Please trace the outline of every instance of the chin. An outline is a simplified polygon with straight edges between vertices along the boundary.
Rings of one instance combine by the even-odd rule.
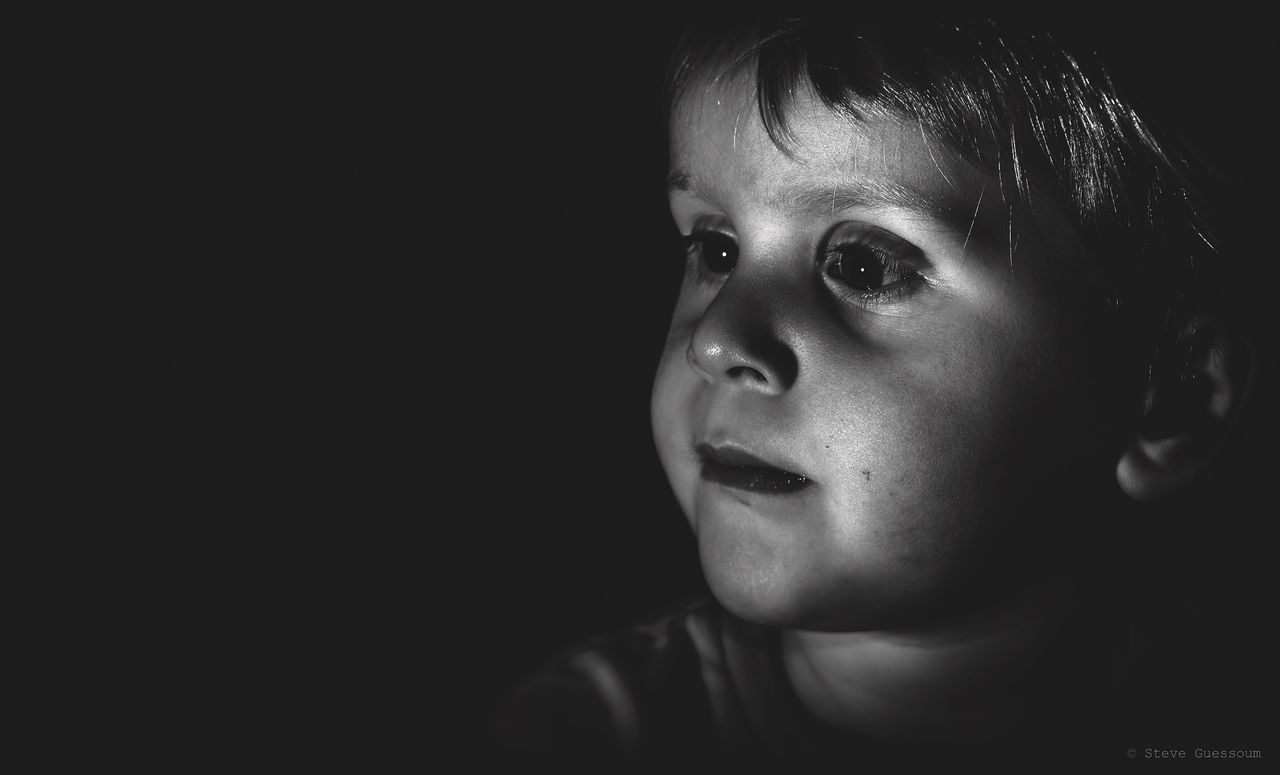
[[[707,572],[706,577],[712,594],[723,607],[739,618],[759,625],[790,629],[801,627],[803,617],[798,614],[793,601],[777,595],[763,594],[749,583],[742,583],[736,579],[725,579],[718,574]]]
[[[791,618],[790,613],[794,602],[784,590],[784,586],[774,568],[775,562],[755,556],[757,552],[727,551],[721,541],[705,541],[705,535],[699,535],[699,554],[701,567],[711,593],[722,606],[740,618],[762,625],[782,626]]]
[[[739,618],[759,625],[791,630],[863,632],[888,629],[921,627],[935,620],[940,610],[961,602],[945,591],[946,584],[938,584],[938,579],[927,581],[909,574],[891,574],[878,578],[832,578],[828,576],[796,574],[797,567],[815,571],[815,565],[786,561],[779,557],[726,551],[721,547],[699,545],[703,573],[712,594],[721,605]]]
[[[795,576],[788,563],[767,557],[746,556],[703,545],[700,550],[703,573],[712,594],[721,605],[739,618],[760,625],[788,629],[823,629],[844,624],[849,619],[845,614],[850,613],[844,605],[837,606],[839,613],[834,617],[830,615],[830,601],[803,578]]]

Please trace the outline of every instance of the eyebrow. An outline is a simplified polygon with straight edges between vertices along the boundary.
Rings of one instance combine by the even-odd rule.
[[[771,204],[786,210],[814,214],[831,214],[855,208],[888,208],[906,211],[930,219],[963,236],[989,240],[990,236],[977,219],[977,208],[950,206],[893,181],[884,181],[861,178],[836,186],[818,186],[794,185],[779,187],[770,200]],[[668,193],[685,192],[709,199],[708,192],[698,184],[688,172],[674,168],[667,177]]]

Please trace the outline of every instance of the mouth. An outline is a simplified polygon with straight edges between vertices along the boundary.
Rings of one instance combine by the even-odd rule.
[[[701,474],[704,480],[728,487],[761,494],[782,495],[798,492],[810,486],[813,482],[803,475],[777,467],[737,448],[698,443],[695,447],[695,451],[702,463]]]

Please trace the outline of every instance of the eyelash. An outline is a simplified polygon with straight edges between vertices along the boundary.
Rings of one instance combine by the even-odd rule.
[[[908,262],[899,258],[889,251],[864,241],[851,240],[824,248],[821,263],[823,274],[839,283],[833,290],[841,301],[862,306],[875,306],[901,301],[912,295],[924,282],[924,277],[914,270]],[[877,288],[861,290],[852,286],[845,280],[831,273],[848,251],[855,249],[874,257],[879,266],[882,277],[898,277],[894,281],[886,283]]]
[[[841,302],[868,307],[898,302],[909,297],[925,283],[925,278],[913,269],[910,262],[900,259],[872,239],[848,239],[823,249],[819,262],[823,275],[839,284],[832,289]],[[733,270],[719,271],[710,268],[703,254],[705,243],[712,240],[729,242],[735,250],[731,265],[736,265],[736,244],[733,238],[719,231],[706,229],[696,231],[684,237],[686,260],[686,275],[701,285],[715,285]],[[877,288],[862,290],[852,286],[843,278],[834,273],[843,258],[855,249],[873,257],[879,265],[881,276],[900,278]]]

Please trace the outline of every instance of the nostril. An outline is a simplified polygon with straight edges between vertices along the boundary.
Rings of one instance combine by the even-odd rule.
[[[766,378],[764,374],[755,368],[747,366],[737,366],[726,369],[726,374],[733,379],[738,379],[761,382],[767,382]]]

